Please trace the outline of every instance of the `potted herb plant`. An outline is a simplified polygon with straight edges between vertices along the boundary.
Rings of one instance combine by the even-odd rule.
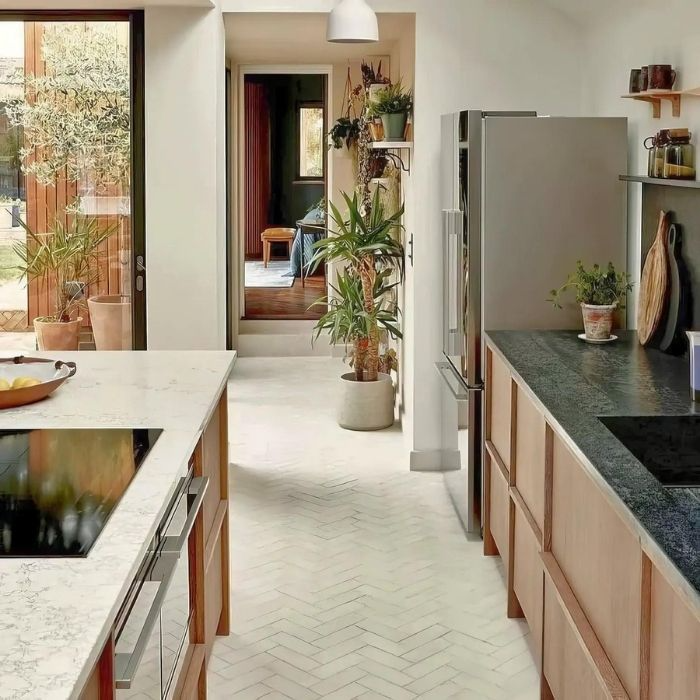
[[[115,226],[105,228],[98,225],[96,219],[76,216],[68,225],[57,219],[51,231],[39,234],[33,233],[24,222],[20,222],[26,233],[26,241],[16,241],[13,248],[21,263],[17,266],[23,279],[38,279],[54,294],[53,311],[51,315],[33,319],[39,350],[78,350],[81,322],[80,312],[84,307],[86,290],[100,279],[101,246],[116,230]]]
[[[413,108],[413,96],[411,91],[404,88],[401,79],[398,82],[376,92],[375,97],[370,104],[371,113],[380,117],[382,121],[385,141],[400,141],[404,139],[408,117]]]
[[[317,322],[315,336],[328,331],[332,342],[351,344],[353,372],[341,375],[342,394],[339,412],[339,425],[354,430],[376,430],[388,427],[394,423],[394,390],[391,375],[380,372],[380,334],[385,332],[394,338],[402,337],[398,325],[399,306],[392,300],[391,290],[396,286],[389,281],[395,270],[402,278],[404,254],[403,245],[392,234],[401,227],[402,207],[391,216],[386,216],[377,190],[369,213],[365,214],[356,193],[351,199],[346,193],[341,193],[349,211],[344,217],[333,203],[329,203],[335,232],[329,232],[329,237],[317,242],[312,265],[334,262],[345,264],[345,270],[339,274],[334,296],[317,301],[328,306],[328,312]]]
[[[552,290],[550,300],[560,309],[560,295],[569,288],[575,289],[577,303],[581,305],[586,338],[590,340],[606,340],[610,338],[613,322],[613,314],[619,308],[623,308],[626,296],[633,286],[627,273],[617,272],[611,262],[606,269],[595,263],[590,270],[586,269],[581,261],[577,261],[576,269],[559,289]]]

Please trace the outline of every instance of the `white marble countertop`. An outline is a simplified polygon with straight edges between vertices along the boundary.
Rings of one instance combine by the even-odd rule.
[[[38,428],[139,427],[164,428],[161,435],[144,462],[86,558],[50,559],[0,559],[0,700],[64,700],[77,697],[97,660],[119,609],[181,475],[185,473],[189,459],[227,381],[236,356],[229,352],[135,352],[31,353],[77,363],[78,373],[47,400],[33,405],[0,412],[0,430]]]

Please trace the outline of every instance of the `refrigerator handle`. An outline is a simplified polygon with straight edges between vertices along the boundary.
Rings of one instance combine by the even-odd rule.
[[[455,284],[453,293],[455,297],[455,316],[454,333],[455,355],[463,354],[464,333],[467,333],[464,321],[464,312],[467,301],[466,297],[467,291],[465,283],[465,263],[464,256],[469,254],[464,242],[464,216],[462,210],[452,210],[452,230],[454,245]]]
[[[448,354],[453,354],[453,338],[457,317],[455,307],[456,280],[454,274],[454,238],[452,234],[452,219],[450,210],[443,210],[442,215],[444,270],[443,283],[444,315],[444,336],[443,349]]]

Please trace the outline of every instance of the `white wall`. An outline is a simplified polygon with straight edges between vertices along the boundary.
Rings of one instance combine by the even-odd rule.
[[[436,467],[441,459],[441,385],[433,363],[441,358],[442,285],[439,186],[440,114],[466,108],[505,109],[535,109],[542,113],[578,115],[581,111],[581,70],[583,39],[579,26],[537,0],[373,0],[372,5],[377,12],[416,12],[415,63],[415,150],[409,187],[411,191],[409,234],[413,231],[415,262],[406,279],[406,355],[403,365],[412,405],[407,407],[407,422],[412,424],[413,463]],[[222,0],[223,12],[323,12],[332,9],[334,0]]]
[[[225,347],[225,116],[224,82],[225,68],[223,19],[219,10],[148,8],[145,12],[146,212],[148,345],[150,349],[221,349]]]
[[[700,98],[685,98],[682,103],[681,118],[672,118],[670,104],[662,104],[662,119],[653,119],[651,105],[619,98],[628,91],[629,73],[631,68],[654,63],[670,63],[676,66],[679,74],[677,86],[683,89],[700,87],[700,6],[688,6],[671,11],[666,6],[627,13],[624,17],[610,18],[590,28],[585,40],[584,91],[584,103],[589,113],[604,116],[626,116],[629,120],[629,174],[646,175],[647,153],[643,146],[644,139],[662,128],[687,126],[696,134],[700,134]],[[632,326],[636,322],[636,293],[641,265],[641,185],[630,185],[629,192],[628,270],[635,275],[635,293],[629,307],[628,319]]]

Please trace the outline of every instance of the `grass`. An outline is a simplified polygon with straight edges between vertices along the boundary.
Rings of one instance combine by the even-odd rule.
[[[0,245],[0,285],[19,278],[19,271],[15,268],[20,261],[20,259],[14,251],[11,245]]]

